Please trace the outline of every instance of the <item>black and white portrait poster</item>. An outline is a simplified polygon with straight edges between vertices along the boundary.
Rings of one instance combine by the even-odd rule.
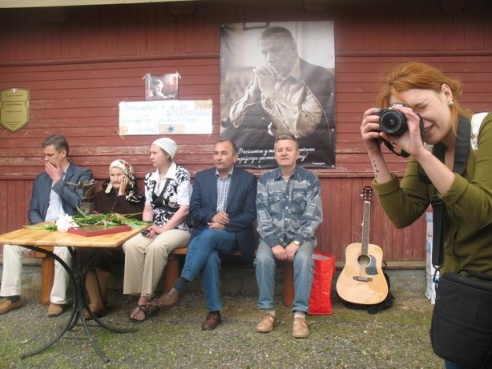
[[[221,31],[221,138],[234,140],[238,148],[238,165],[244,168],[276,168],[273,149],[276,137],[287,135],[296,137],[299,143],[300,151],[299,165],[310,168],[335,168],[335,80],[334,27],[333,22],[267,22],[223,24]]]

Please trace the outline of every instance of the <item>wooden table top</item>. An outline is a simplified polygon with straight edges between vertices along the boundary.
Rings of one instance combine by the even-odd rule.
[[[57,231],[51,231],[43,229],[36,229],[32,227],[26,227],[1,235],[0,236],[0,244],[18,245],[25,246],[35,246],[39,247],[46,246],[59,246],[82,247],[116,247],[121,245],[127,240],[148,226],[143,225],[133,228],[129,231],[88,237],[70,233],[64,233]]]

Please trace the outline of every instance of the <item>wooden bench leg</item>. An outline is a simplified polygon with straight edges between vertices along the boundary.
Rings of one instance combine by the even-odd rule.
[[[46,256],[42,259],[41,266],[41,303],[46,305],[50,303],[50,295],[53,284],[54,278],[54,260],[51,256]]]
[[[172,288],[179,277],[179,258],[175,255],[171,254],[168,256],[168,260],[162,276],[162,285],[164,294]]]
[[[293,263],[289,262],[284,262],[284,299],[283,299],[285,307],[292,307],[294,296],[294,284],[293,267]]]

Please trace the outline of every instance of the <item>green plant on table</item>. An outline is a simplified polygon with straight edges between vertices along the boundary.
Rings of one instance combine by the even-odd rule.
[[[126,225],[132,227],[144,225],[148,225],[149,222],[139,220],[135,218],[136,216],[142,214],[140,213],[120,214],[118,213],[97,213],[97,212],[89,214],[84,213],[81,209],[77,208],[77,213],[71,216],[76,224],[80,226],[91,225],[102,225],[107,226]]]
[[[123,225],[131,226],[132,228],[144,225],[148,225],[151,223],[134,218],[142,213],[131,213],[127,214],[111,213],[96,213],[87,214],[77,207],[77,213],[71,216],[66,215],[65,217],[69,217],[76,225],[80,227],[92,225],[102,225],[105,227]],[[33,229],[57,231],[58,229],[56,222],[46,222],[44,223],[27,226],[28,228]]]

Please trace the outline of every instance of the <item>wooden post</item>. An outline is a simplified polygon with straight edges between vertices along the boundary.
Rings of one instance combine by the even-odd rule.
[[[284,305],[289,308],[292,307],[295,292],[294,288],[293,263],[291,262],[286,261],[282,264],[284,264]]]
[[[174,284],[179,277],[179,261],[178,256],[172,253],[169,254],[167,263],[162,276],[162,283],[163,293],[168,292],[174,285]]]
[[[42,258],[41,267],[41,303],[46,305],[50,303],[50,295],[53,284],[54,278],[54,260],[51,256],[46,256]]]

